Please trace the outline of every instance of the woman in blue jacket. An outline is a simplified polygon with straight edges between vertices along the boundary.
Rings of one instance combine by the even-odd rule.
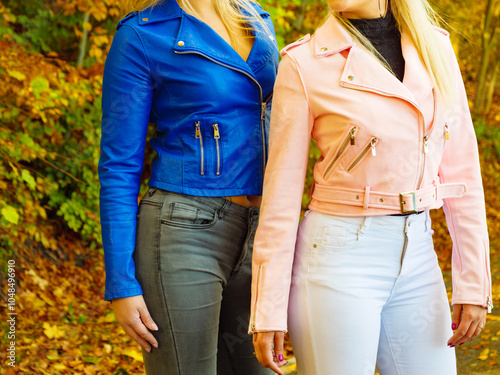
[[[147,374],[225,374],[267,374],[269,370],[262,368],[253,354],[251,338],[245,331],[249,321],[252,243],[257,223],[264,168],[266,161],[269,112],[278,59],[278,53],[270,15],[252,0],[162,1],[125,1],[132,11],[120,21],[105,66],[103,87],[101,156],[99,164],[101,219],[106,271],[105,299],[112,301],[116,317],[123,329],[142,346]],[[154,123],[156,130],[150,141],[155,153],[148,190],[138,207],[137,203],[143,166],[148,123]]]

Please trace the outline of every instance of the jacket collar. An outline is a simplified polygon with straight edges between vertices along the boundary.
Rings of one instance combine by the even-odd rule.
[[[260,29],[260,25],[253,25],[256,29],[254,44],[246,62],[240,57],[236,51],[207,25],[203,22],[183,11],[175,0],[166,0],[159,5],[153,8],[148,8],[139,12],[139,24],[144,25],[176,18],[181,18],[181,24],[173,48],[176,53],[182,54],[189,53],[202,55],[216,62],[242,71],[253,77],[255,72],[270,59],[273,52],[277,50],[276,43],[273,35],[268,35],[269,33]],[[259,6],[255,6],[258,13],[263,17],[269,17],[269,13],[265,11]]]
[[[149,24],[153,23],[181,17],[183,12],[176,0],[165,0],[158,5],[153,7],[149,7],[139,11],[139,25]]]
[[[315,33],[314,51],[317,58],[324,58],[348,50],[347,60],[342,73],[340,84],[345,87],[355,88],[377,92],[383,95],[395,96],[407,100],[418,108],[418,102],[425,98],[432,90],[433,85],[429,75],[419,56],[416,48],[407,32],[403,30],[401,38],[402,51],[405,62],[405,71],[402,83],[379,63],[376,59],[355,43],[350,35],[334,17],[330,16],[322,26]]]

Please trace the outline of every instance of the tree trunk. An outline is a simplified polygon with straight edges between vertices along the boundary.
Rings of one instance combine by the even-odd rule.
[[[300,12],[293,26],[296,30],[300,30],[302,29],[302,25],[305,15],[307,4],[309,0],[302,0],[300,10]]]
[[[80,41],[79,53],[77,61],[77,66],[80,67],[83,65],[83,61],[85,56],[87,41],[88,37],[88,33],[87,29],[83,26],[82,25],[83,30],[83,36],[81,42]],[[83,25],[89,22],[89,19],[90,15],[87,11],[84,16]]]
[[[493,13],[492,11],[493,5],[493,0],[488,0],[485,16],[484,26],[482,36],[482,51],[481,66],[477,82],[476,94],[474,104],[474,112],[476,115],[480,115],[484,114],[486,94],[486,90],[485,86],[490,60],[490,54],[493,46],[494,30],[490,30]]]
[[[493,101],[497,80],[498,75],[498,71],[500,68],[500,60],[497,59],[494,65],[489,87],[487,95],[486,107],[485,108],[484,114],[486,117],[490,111]]]

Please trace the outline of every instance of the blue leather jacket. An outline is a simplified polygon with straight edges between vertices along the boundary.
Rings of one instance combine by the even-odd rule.
[[[101,155],[99,163],[101,220],[106,272],[105,300],[142,294],[142,290],[135,276],[135,268],[132,256],[135,246],[137,203],[143,166],[147,129],[150,122],[156,124],[156,131],[150,142],[156,153],[148,186],[184,194],[200,196],[260,195],[267,152],[267,140],[270,106],[279,55],[270,14],[255,6],[269,30],[253,24],[255,40],[246,63],[220,36],[204,23],[184,12],[174,0],[167,0],[155,8],[131,13],[119,22],[106,63],[103,77]]]

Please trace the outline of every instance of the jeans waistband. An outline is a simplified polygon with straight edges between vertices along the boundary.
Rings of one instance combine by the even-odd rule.
[[[156,188],[149,188],[146,194],[152,196],[158,194],[162,196],[177,196],[183,199],[195,201],[211,207],[222,213],[238,216],[252,220],[258,220],[260,209],[257,207],[247,207],[239,205],[222,197],[213,197],[195,196],[172,192]]]
[[[349,226],[353,228],[358,227],[358,228],[365,227],[376,227],[388,229],[404,229],[406,225],[410,222],[417,226],[420,225],[427,225],[428,220],[430,220],[429,211],[427,210],[419,213],[397,216],[388,215],[372,216],[358,216],[354,217],[330,215],[316,211],[308,211],[306,215],[312,214],[319,225],[331,225],[336,222],[341,225]]]

